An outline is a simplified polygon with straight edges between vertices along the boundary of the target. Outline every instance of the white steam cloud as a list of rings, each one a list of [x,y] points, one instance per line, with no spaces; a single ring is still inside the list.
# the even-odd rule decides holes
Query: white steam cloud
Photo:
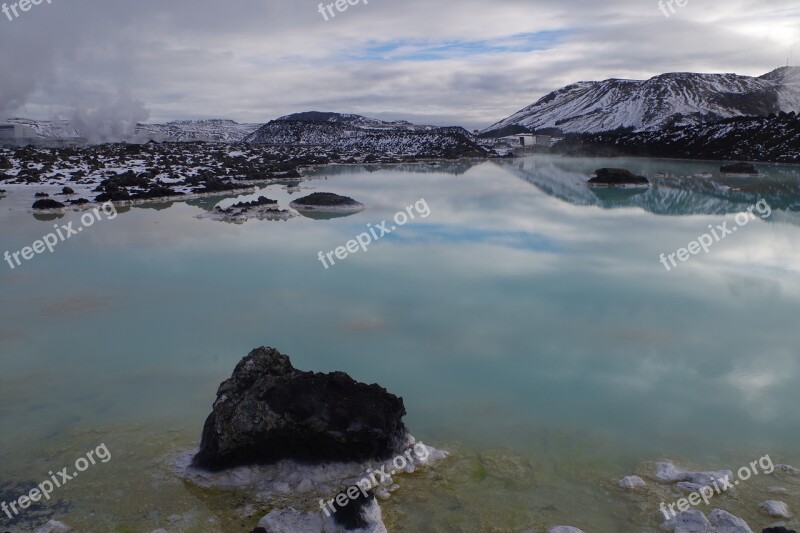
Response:
[[[95,144],[100,143],[125,141],[132,136],[138,123],[146,121],[149,117],[149,112],[141,101],[133,99],[128,94],[120,93],[114,98],[88,108],[75,108],[70,117],[71,125],[90,143]]]

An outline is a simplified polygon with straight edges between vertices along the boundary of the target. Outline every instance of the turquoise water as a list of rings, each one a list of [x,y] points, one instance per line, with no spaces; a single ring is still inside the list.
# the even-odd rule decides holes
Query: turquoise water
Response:
[[[800,463],[797,313],[800,307],[799,167],[765,165],[760,183],[678,177],[718,169],[719,164],[633,160],[575,160],[537,156],[520,160],[376,168],[340,167],[317,171],[297,191],[276,183],[260,190],[285,208],[292,199],[316,190],[344,194],[365,203],[365,212],[332,220],[253,221],[238,225],[196,218],[220,199],[134,208],[102,222],[15,269],[0,268],[0,469],[6,482],[38,481],[105,440],[114,458],[106,465],[97,465],[58,494],[65,504],[52,517],[72,524],[112,524],[132,530],[242,530],[258,521],[246,517],[236,526],[225,526],[224,497],[200,495],[171,478],[165,466],[170,454],[195,446],[219,384],[250,349],[265,344],[289,354],[296,368],[321,371],[344,370],[360,381],[379,383],[405,399],[411,431],[428,444],[459,451],[438,482],[424,477],[406,482],[414,488],[383,505],[393,530],[411,531],[422,514],[441,531],[482,531],[473,517],[482,516],[502,532],[566,522],[592,530],[624,530],[620,516],[637,514],[657,526],[657,507],[643,509],[608,487],[614,478],[632,473],[639,462],[670,456],[706,467],[736,467],[769,453],[776,462]],[[18,250],[48,233],[55,222],[37,220],[24,208],[33,192],[14,190],[0,202],[0,252]],[[674,252],[763,198],[776,207],[768,220],[759,219],[667,273],[658,255]],[[431,216],[413,221],[326,271],[317,259],[318,252],[332,250],[424,197]],[[582,182],[600,166],[622,166],[649,176],[667,174],[643,195],[617,197],[589,191]],[[530,477],[523,471],[492,481],[493,469],[476,476],[475,466],[495,464],[492,453],[505,465],[531,461]],[[175,513],[196,513],[184,525],[166,526],[163,518]],[[129,504],[111,504],[108,494],[123,495]],[[70,213],[57,223],[78,222],[79,214]],[[19,527],[0,516],[0,528]]]

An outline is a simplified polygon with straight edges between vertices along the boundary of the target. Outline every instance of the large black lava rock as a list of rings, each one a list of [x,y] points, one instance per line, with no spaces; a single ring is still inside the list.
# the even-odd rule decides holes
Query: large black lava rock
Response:
[[[41,199],[34,202],[32,206],[33,209],[43,210],[50,209],[61,209],[67,207],[63,203],[50,199]]]
[[[635,175],[626,169],[614,168],[602,168],[595,171],[596,177],[591,178],[588,182],[589,185],[628,186],[632,185],[639,186],[645,186],[649,185],[649,180],[644,177]]]
[[[291,203],[301,206],[322,207],[335,207],[358,206],[362,204],[351,198],[331,193],[322,193],[316,192],[295,201]]]
[[[403,400],[376,384],[368,385],[357,382],[345,373],[337,372],[326,374],[295,370],[287,356],[272,348],[262,347],[254,350],[237,365],[231,378],[220,385],[212,412],[205,424],[199,451],[192,461],[195,466],[215,470],[250,464],[269,464],[285,458],[313,464],[330,461],[387,460],[404,446],[408,433],[401,419],[406,413]]]

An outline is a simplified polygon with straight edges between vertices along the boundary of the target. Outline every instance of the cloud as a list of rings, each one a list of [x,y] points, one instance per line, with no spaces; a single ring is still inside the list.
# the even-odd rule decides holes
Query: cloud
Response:
[[[124,92],[151,110],[151,120],[222,117],[249,122],[263,122],[287,113],[313,109],[351,112],[431,123],[484,127],[524,107],[550,91],[575,81],[620,77],[643,78],[669,71],[735,72],[758,76],[784,63],[791,53],[800,59],[800,11],[792,0],[744,1],[693,1],[666,19],[655,2],[566,0],[558,3],[524,0],[465,0],[441,2],[376,0],[356,5],[326,22],[318,12],[318,2],[306,0],[245,0],[224,4],[214,0],[140,1],[127,3],[86,0],[76,3],[54,0],[52,4],[43,3],[11,22],[0,15],[0,113],[46,118],[91,106],[99,97],[110,102]]]

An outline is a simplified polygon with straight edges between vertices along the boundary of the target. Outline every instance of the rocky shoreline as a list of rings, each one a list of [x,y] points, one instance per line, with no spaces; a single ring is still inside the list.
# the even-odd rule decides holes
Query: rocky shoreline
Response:
[[[254,183],[276,182],[300,179],[304,170],[331,165],[395,164],[473,158],[486,159],[499,156],[495,152],[464,139],[444,150],[426,137],[430,132],[415,133],[420,142],[407,145],[387,137],[382,146],[354,146],[229,143],[187,143],[107,144],[66,148],[22,147],[18,148],[0,147],[0,185],[25,186],[39,193],[43,188],[68,187],[76,199],[63,202],[67,206],[73,201],[85,203],[159,201],[208,193],[233,193],[251,189]],[[385,150],[393,142],[398,145],[396,150]],[[449,139],[450,132],[439,133]]]
[[[388,499],[404,475],[412,475],[420,468],[431,468],[449,455],[416,441],[402,422],[405,412],[404,401],[378,385],[366,385],[341,372],[323,374],[296,370],[287,356],[272,348],[261,347],[252,351],[236,367],[230,379],[221,384],[198,449],[181,455],[172,466],[178,476],[197,487],[245,491],[255,495],[261,504],[273,509],[255,525],[255,533],[313,532],[338,533],[349,531],[381,533],[386,531],[377,499]],[[635,474],[616,481],[619,498],[665,502],[661,509],[647,503],[646,508],[662,519],[661,530],[689,533],[753,533],[745,520],[719,507],[707,514],[684,503],[682,497],[695,505],[693,494],[724,479],[731,480],[730,492],[716,491],[720,506],[729,506],[732,497],[738,500],[731,470],[699,471],[678,468],[671,460],[642,464]],[[800,470],[785,464],[773,464],[768,455],[759,460],[763,476],[777,475],[770,490],[775,496],[760,503],[758,512],[773,520],[766,532],[789,532],[797,524],[788,505],[775,497],[788,494],[780,483],[800,476]],[[550,526],[547,533],[583,533],[575,526]],[[363,483],[371,477],[377,483]]]
[[[589,134],[569,134],[553,147],[553,153],[581,157],[640,157],[701,160],[765,162],[800,164],[800,118],[795,112],[770,115],[766,117],[738,117],[726,119],[715,123],[684,126],[673,126],[653,131],[617,131]]]

